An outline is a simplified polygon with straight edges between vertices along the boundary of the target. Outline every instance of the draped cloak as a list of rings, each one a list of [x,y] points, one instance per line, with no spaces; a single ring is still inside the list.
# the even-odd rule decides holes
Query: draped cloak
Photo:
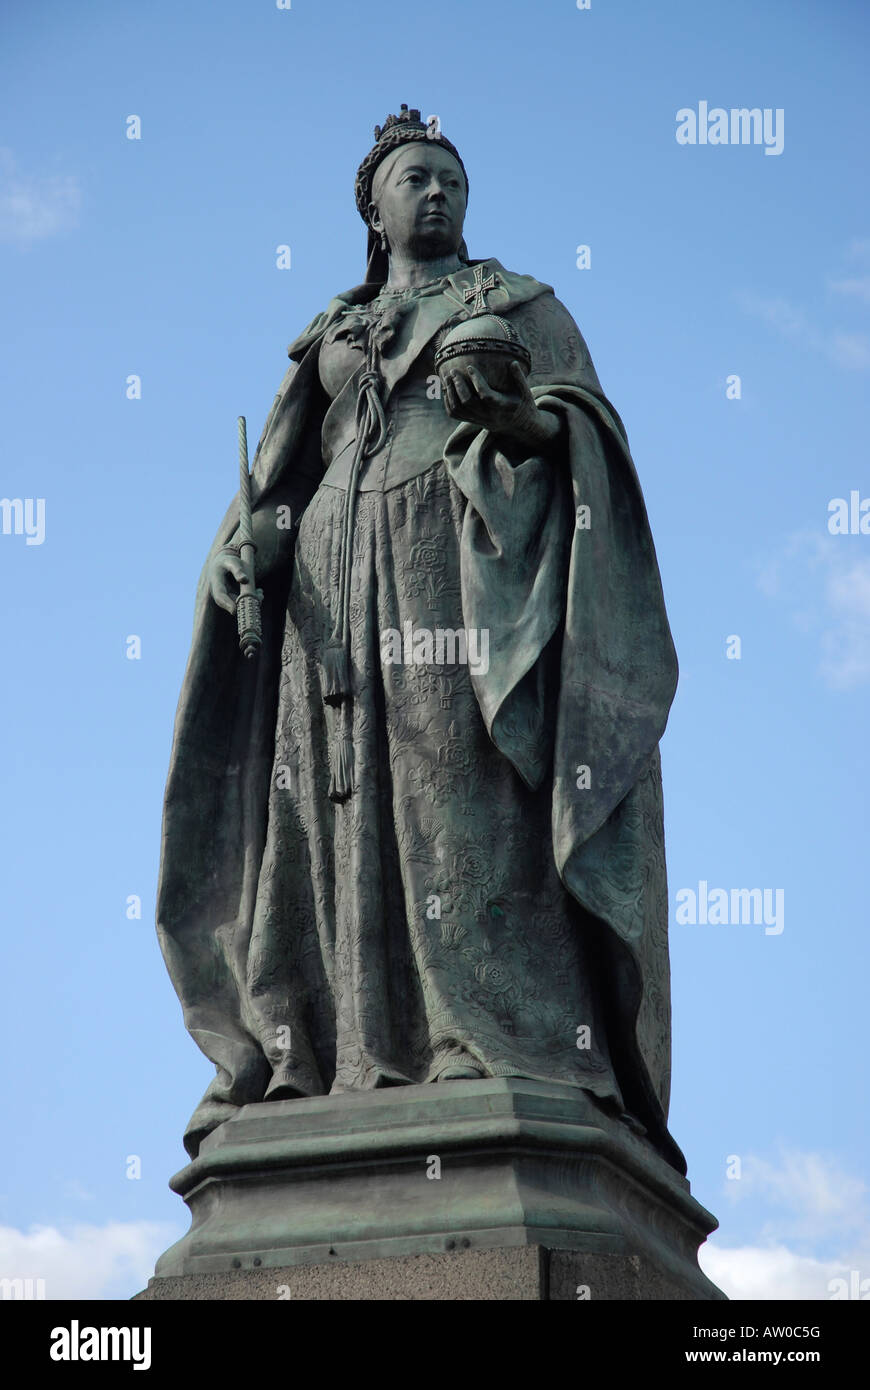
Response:
[[[466,500],[459,552],[464,626],[491,632],[488,669],[470,673],[489,738],[529,789],[551,788],[552,851],[561,881],[596,933],[603,956],[609,1051],[626,1107],[646,1128],[651,1143],[682,1174],[686,1163],[666,1127],[670,1079],[670,1014],[666,882],[659,745],[676,688],[677,667],[645,505],[620,418],[603,394],[581,335],[549,286],[510,272],[491,257],[445,277],[446,293],[421,304],[411,330],[381,365],[386,398],[448,321],[465,312],[475,264],[497,279],[486,308],[511,319],[532,351],[531,385],[540,406],[561,416],[564,425],[555,457],[506,458],[491,431],[459,423],[444,448],[445,467]],[[263,1100],[272,1069],[244,1020],[247,959],[266,835],[286,602],[292,569],[292,528],[282,560],[257,579],[263,589],[263,645],[255,662],[240,659],[235,625],[210,597],[207,575],[214,554],[238,534],[238,495],[220,526],[198,584],[192,645],[179,702],[165,798],[157,919],[159,941],[190,1032],[217,1070],[184,1135],[192,1157],[204,1136],[242,1105]],[[255,518],[288,507],[297,527],[324,474],[321,431],[329,404],[318,375],[318,355],[327,330],[348,308],[373,300],[380,286],[367,283],[336,297],[290,347],[291,362],[266,422],[251,470]],[[553,492],[552,470],[563,480]]]

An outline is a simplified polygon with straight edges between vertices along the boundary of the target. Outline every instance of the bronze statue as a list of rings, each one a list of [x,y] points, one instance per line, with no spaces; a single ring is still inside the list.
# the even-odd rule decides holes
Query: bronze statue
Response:
[[[462,235],[469,183],[457,149],[412,109],[387,119],[356,178],[356,203],[369,231],[366,281],[333,299],[289,347],[290,363],[257,447],[250,484],[257,584],[262,590],[262,642],[255,660],[241,660],[231,615],[250,574],[240,555],[239,498],[229,507],[203,571],[167,786],[158,913],[160,942],[192,1036],[218,1069],[184,1136],[192,1157],[206,1134],[248,1102],[489,1077],[523,1077],[583,1088],[683,1173],[686,1165],[667,1129],[670,1047],[667,898],[658,748],[678,675],[645,508],[621,420],[604,395],[575,321],[548,286],[488,259],[470,260]]]

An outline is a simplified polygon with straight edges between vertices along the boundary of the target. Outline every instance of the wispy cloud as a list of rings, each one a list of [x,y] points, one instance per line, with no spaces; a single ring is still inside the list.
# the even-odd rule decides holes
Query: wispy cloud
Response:
[[[870,275],[865,275],[839,280],[829,280],[828,285],[830,289],[836,293],[857,298],[866,303],[870,304]]]
[[[723,1247],[709,1240],[699,1251],[699,1262],[705,1274],[732,1300],[798,1300],[823,1301],[831,1299],[836,1287],[834,1280],[843,1280],[847,1290],[851,1288],[853,1265],[837,1260],[822,1261],[809,1256],[802,1256],[782,1245]],[[870,1259],[865,1257],[862,1269],[858,1268],[859,1279],[870,1278]]]
[[[783,337],[796,342],[802,342],[817,345],[816,337],[803,310],[784,297],[765,297],[746,291],[737,293],[738,303],[746,313],[762,319],[772,327]]]
[[[734,1206],[757,1200],[763,1201],[768,1213],[761,1234],[770,1240],[797,1239],[815,1242],[854,1235],[859,1226],[864,1237],[870,1237],[870,1214],[866,1184],[843,1168],[834,1156],[785,1148],[775,1162],[750,1154],[743,1160],[740,1180],[725,1181],[723,1192]]]
[[[781,548],[766,559],[758,574],[758,586],[770,597],[789,603],[793,624],[806,634],[817,637],[819,644],[819,672],[830,690],[849,691],[870,681],[870,557],[856,554],[850,537],[829,535],[813,531],[799,531],[792,534]]]
[[[11,151],[0,147],[0,241],[13,242],[25,246],[70,230],[77,226],[82,194],[77,181],[72,175],[40,175],[19,171]]]
[[[157,1257],[184,1232],[170,1223],[137,1221],[109,1223],[103,1226],[76,1224],[66,1231],[50,1226],[35,1225],[25,1232],[12,1227],[0,1227],[0,1278],[44,1279],[45,1299],[123,1299],[144,1288],[152,1274]]]
[[[854,1285],[870,1279],[870,1208],[866,1183],[847,1172],[833,1156],[787,1149],[775,1162],[751,1154],[744,1159],[741,1178],[724,1184],[723,1199],[733,1206],[744,1205],[758,1210],[759,1226],[757,1241],[729,1247],[713,1239],[702,1248],[699,1259],[705,1273],[732,1299],[768,1299],[829,1300],[836,1294],[854,1297]]]
[[[839,326],[822,327],[808,314],[807,310],[786,296],[758,294],[752,291],[742,291],[737,294],[737,301],[743,312],[764,322],[782,338],[802,348],[821,354],[836,366],[847,370],[870,371],[870,334],[862,330],[852,331]],[[846,258],[862,264],[861,273],[828,278],[827,287],[832,293],[859,305],[870,304],[870,273],[865,273],[863,264],[870,260],[870,239],[854,239],[847,249]]]
[[[785,297],[765,297],[749,292],[740,292],[737,296],[738,303],[745,313],[764,321],[781,337],[801,347],[820,353],[836,366],[851,370],[867,370],[870,366],[870,334],[862,332],[847,332],[841,329],[821,330],[810,321],[805,310]]]
[[[829,685],[837,689],[850,689],[870,681],[870,558],[852,560],[827,576],[826,599],[834,624],[822,634],[822,672]]]

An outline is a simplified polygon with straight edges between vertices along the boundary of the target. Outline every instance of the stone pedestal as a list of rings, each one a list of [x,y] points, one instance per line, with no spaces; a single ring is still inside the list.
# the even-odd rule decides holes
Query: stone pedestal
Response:
[[[509,1078],[451,1082],[246,1106],[207,1138],[198,1157],[170,1181],[192,1210],[191,1231],[161,1257],[149,1286],[138,1299],[209,1299],[715,1299],[724,1297],[697,1266],[697,1247],[718,1224],[691,1196],[688,1183],[622,1122],[607,1115],[588,1094],[574,1087]]]

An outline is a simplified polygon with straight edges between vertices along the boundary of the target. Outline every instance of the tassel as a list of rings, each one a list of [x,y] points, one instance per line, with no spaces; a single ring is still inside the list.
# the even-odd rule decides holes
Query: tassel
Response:
[[[336,741],[334,763],[328,794],[329,799],[340,804],[350,798],[353,788],[354,754],[352,736],[344,732]]]
[[[344,643],[333,638],[329,642],[324,650],[323,663],[324,680],[323,687],[323,697],[325,704],[338,705],[351,695],[350,669],[347,650]]]

